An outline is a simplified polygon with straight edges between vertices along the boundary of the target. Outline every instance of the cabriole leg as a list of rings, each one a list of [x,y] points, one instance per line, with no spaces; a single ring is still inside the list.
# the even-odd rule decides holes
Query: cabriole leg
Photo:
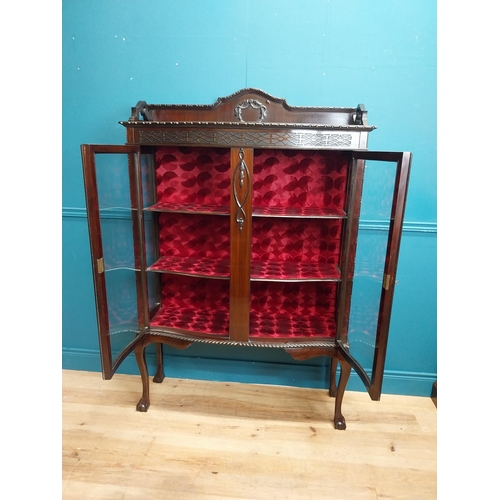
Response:
[[[330,382],[329,387],[329,396],[331,397],[335,397],[337,393],[336,378],[337,371],[338,361],[336,357],[332,357],[331,360]]]
[[[149,378],[147,366],[145,356],[145,346],[141,344],[135,348],[134,352],[140,372],[141,376],[143,389],[143,393],[141,398],[136,407],[136,410],[142,412],[146,412],[150,406],[149,389]]]
[[[153,382],[157,383],[161,383],[164,379],[165,377],[164,373],[163,360],[163,344],[157,341],[156,345],[157,369],[157,370],[155,375],[153,379]]]
[[[334,418],[334,425],[335,429],[341,430],[345,430],[346,428],[345,418],[343,416],[341,410],[342,402],[344,394],[351,371],[351,367],[349,363],[343,359],[339,359],[341,368],[340,374],[339,381],[336,393],[335,405]]]

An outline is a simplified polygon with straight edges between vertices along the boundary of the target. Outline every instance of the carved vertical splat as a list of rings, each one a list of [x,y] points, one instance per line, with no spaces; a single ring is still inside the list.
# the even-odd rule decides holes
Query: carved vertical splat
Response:
[[[238,153],[239,161],[237,167],[234,171],[232,180],[234,201],[237,207],[236,212],[235,219],[241,233],[244,224],[247,218],[247,214],[245,211],[244,207],[247,201],[250,190],[250,174],[244,159],[245,154],[243,148],[240,148]]]
[[[253,158],[253,149],[236,148],[231,150],[231,176],[232,180],[231,201],[231,216],[230,227],[231,237],[230,260],[230,305],[229,328],[230,339],[237,341],[248,341],[249,337],[250,309],[250,274],[251,240],[252,186]]]

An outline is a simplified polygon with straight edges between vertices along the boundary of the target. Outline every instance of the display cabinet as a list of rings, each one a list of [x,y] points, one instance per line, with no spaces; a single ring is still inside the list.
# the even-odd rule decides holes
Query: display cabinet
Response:
[[[144,347],[154,342],[158,358],[154,382],[163,382],[163,343],[182,350],[194,343],[284,350],[298,361],[324,355],[332,360],[329,393],[335,398],[333,422],[336,429],[347,427],[340,407],[352,367],[374,400],[380,399],[411,158],[411,153],[368,151],[368,135],[372,130],[363,105],[351,108],[295,107],[258,89],[244,89],[209,105],[152,105],[142,101],[132,108],[130,119],[120,122],[126,128],[126,145],[81,145],[103,377],[109,380],[126,357],[135,353],[144,389],[136,410],[147,411],[150,404],[148,371]]]

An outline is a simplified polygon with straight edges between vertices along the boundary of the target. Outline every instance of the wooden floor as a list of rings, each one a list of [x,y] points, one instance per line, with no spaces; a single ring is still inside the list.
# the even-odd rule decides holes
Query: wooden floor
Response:
[[[337,431],[332,426],[333,401],[324,390],[173,379],[165,379],[162,384],[151,383],[151,407],[147,413],[135,412],[135,406],[140,397],[141,385],[139,376],[115,375],[111,381],[103,381],[99,373],[63,371],[62,490],[64,500],[173,499],[261,499],[272,500],[295,499],[333,500],[378,499],[435,499],[437,494],[436,409],[430,398],[384,395],[380,402],[372,402],[366,393],[347,392],[344,398],[343,413],[347,422],[347,431]]]

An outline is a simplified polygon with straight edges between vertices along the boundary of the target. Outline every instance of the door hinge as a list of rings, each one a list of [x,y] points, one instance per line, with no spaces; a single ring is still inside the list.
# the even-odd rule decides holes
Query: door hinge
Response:
[[[383,284],[383,288],[386,290],[389,290],[390,283],[391,277],[390,275],[386,274],[384,274]]]
[[[96,262],[97,266],[97,270],[98,274],[102,274],[104,271],[104,265],[103,258],[98,258]]]

